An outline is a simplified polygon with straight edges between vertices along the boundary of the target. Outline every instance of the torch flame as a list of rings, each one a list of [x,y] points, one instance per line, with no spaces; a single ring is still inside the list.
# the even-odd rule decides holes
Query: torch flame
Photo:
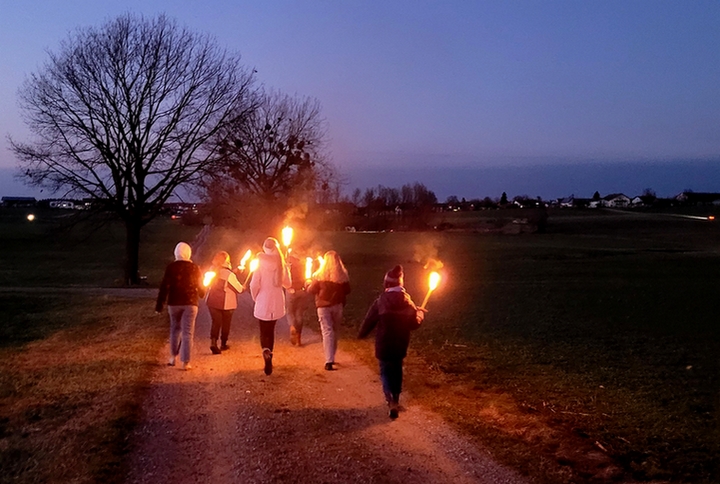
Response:
[[[430,274],[428,280],[428,290],[422,303],[420,308],[424,309],[426,306],[428,301],[431,294],[437,287],[440,281],[441,277],[439,273],[433,271]]]
[[[244,283],[243,286],[246,286],[251,276],[257,269],[259,265],[259,259],[255,258],[249,263],[248,273]]]
[[[434,271],[430,273],[428,281],[429,291],[433,291],[438,287],[441,277],[439,273]]]
[[[213,271],[209,271],[204,274],[203,285],[206,287],[208,287],[217,274]]]
[[[310,257],[306,257],[305,270],[305,279],[308,280],[312,278],[312,273],[313,259]]]
[[[293,237],[293,230],[290,226],[285,226],[282,230],[282,240],[283,244],[286,248],[289,247]]]
[[[250,258],[252,256],[252,252],[251,249],[248,249],[244,256],[242,258],[239,266],[238,266],[240,270],[244,270],[247,262]]]
[[[323,257],[322,256],[318,256],[317,259],[319,266],[316,272],[317,273],[319,273],[323,268],[325,264],[325,261]]]

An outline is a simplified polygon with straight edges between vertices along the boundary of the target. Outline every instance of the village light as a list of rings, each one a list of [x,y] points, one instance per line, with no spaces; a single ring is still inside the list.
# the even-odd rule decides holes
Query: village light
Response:
[[[31,222],[35,220],[35,215],[31,213],[27,215],[27,220]]]
[[[432,292],[438,287],[441,277],[438,272],[434,271],[430,273],[428,280],[428,290],[422,303],[420,308],[425,309],[427,303]]]
[[[203,284],[206,288],[207,287],[209,286],[216,275],[216,272],[212,271],[209,271],[204,274]]]

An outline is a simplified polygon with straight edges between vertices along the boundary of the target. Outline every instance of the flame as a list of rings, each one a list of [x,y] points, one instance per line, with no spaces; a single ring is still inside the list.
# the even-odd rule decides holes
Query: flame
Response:
[[[256,269],[257,270],[259,263],[259,259],[255,258],[250,263],[249,268],[249,272],[253,273]]]
[[[317,259],[319,266],[316,272],[317,273],[319,273],[323,268],[325,264],[325,260],[324,259],[322,256],[317,256]]]
[[[206,287],[208,287],[217,274],[213,271],[209,271],[204,274],[203,285]]]
[[[438,286],[441,279],[441,277],[439,273],[434,271],[432,272],[431,272],[428,279],[428,283],[429,289],[430,291],[434,291]]]
[[[237,267],[241,270],[244,270],[247,262],[250,258],[252,256],[252,252],[251,249],[248,249],[244,256],[242,258],[239,266]]]
[[[434,271],[430,273],[428,280],[428,290],[422,303],[420,306],[420,308],[424,309],[428,303],[431,293],[437,288],[441,278],[440,274]]]
[[[293,230],[290,226],[285,226],[282,230],[282,242],[285,247],[289,247],[293,237]]]
[[[305,279],[311,279],[312,277],[312,273],[313,259],[310,257],[306,257],[305,270]]]

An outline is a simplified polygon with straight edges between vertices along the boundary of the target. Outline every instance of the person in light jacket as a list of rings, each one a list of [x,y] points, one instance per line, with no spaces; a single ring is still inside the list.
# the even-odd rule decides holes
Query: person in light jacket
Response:
[[[406,356],[411,332],[419,327],[424,318],[425,310],[417,307],[404,288],[404,275],[402,266],[398,265],[386,273],[384,280],[384,291],[373,303],[367,313],[359,331],[358,338],[364,338],[376,327],[375,351],[376,357],[379,361],[380,375],[384,395],[389,407],[389,416],[393,419],[398,418],[399,404],[399,397],[402,389],[403,367],[403,360]]]
[[[321,267],[313,276],[312,281],[306,292],[315,295],[315,303],[321,330],[325,360],[325,370],[334,371],[335,355],[337,348],[337,333],[343,317],[343,309],[346,302],[346,298],[350,291],[349,275],[339,255],[333,250],[325,253]]]
[[[274,237],[268,237],[263,244],[263,253],[258,254],[258,267],[253,273],[250,285],[251,295],[255,303],[253,314],[259,320],[260,340],[264,362],[264,371],[266,375],[270,375],[273,369],[272,362],[275,334],[275,323],[285,315],[286,304],[284,290],[291,287],[291,277],[278,242]]]
[[[216,274],[210,284],[207,295],[206,301],[212,321],[210,334],[211,344],[210,349],[214,355],[230,349],[227,343],[229,335],[232,317],[237,305],[237,295],[243,291],[243,287],[233,271],[229,254],[224,251],[220,251],[213,257],[211,270]],[[221,336],[221,347],[217,346],[218,336]]]
[[[198,300],[205,295],[205,289],[202,283],[202,274],[200,268],[190,260],[192,252],[191,248],[186,242],[179,242],[174,249],[175,261],[167,266],[160,286],[155,309],[158,313],[162,311],[163,305],[167,302],[170,319],[170,353],[169,366],[174,366],[179,353],[183,371],[191,368],[190,362],[196,317],[198,312]]]

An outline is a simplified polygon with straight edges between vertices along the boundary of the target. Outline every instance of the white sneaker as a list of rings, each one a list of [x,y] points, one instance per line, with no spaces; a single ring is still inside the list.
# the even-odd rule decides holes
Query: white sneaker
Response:
[[[183,362],[181,368],[183,370],[189,370],[193,368],[189,362]]]
[[[168,364],[168,366],[175,366],[175,356],[171,356],[169,359]]]

